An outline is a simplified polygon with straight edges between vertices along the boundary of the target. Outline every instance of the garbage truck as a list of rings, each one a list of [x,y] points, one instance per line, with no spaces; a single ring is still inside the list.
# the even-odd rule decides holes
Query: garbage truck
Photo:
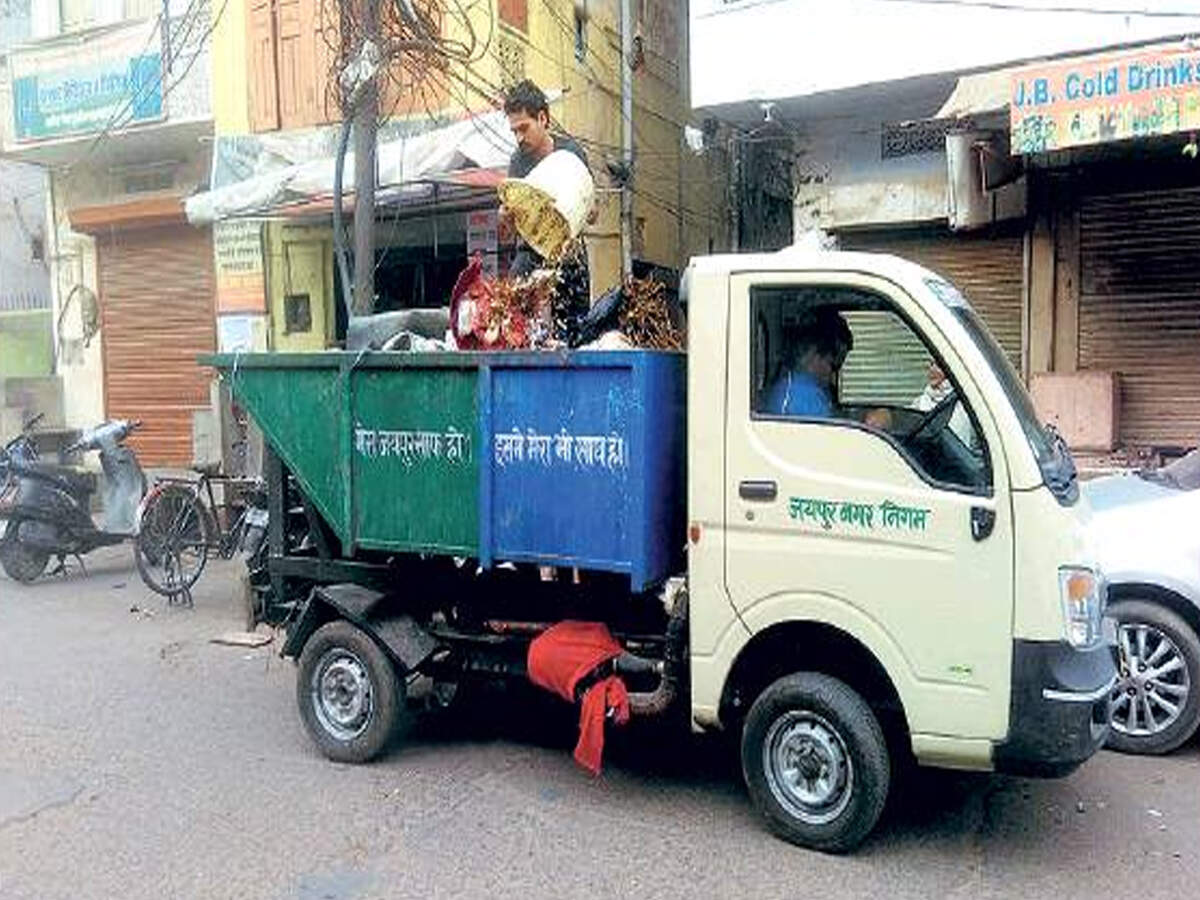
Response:
[[[1008,350],[998,344],[962,293],[935,273],[893,256],[790,249],[778,253],[697,257],[685,271],[680,292],[687,318],[687,352],[609,351],[251,354],[207,356],[266,436],[269,501],[267,538],[246,583],[253,620],[285,625],[282,653],[298,661],[296,694],[302,723],[321,752],[335,761],[364,762],[386,751],[410,708],[405,694],[421,678],[445,701],[479,679],[545,680],[546,658],[561,675],[563,699],[582,705],[580,746],[626,717],[681,715],[695,732],[723,731],[737,737],[748,794],[772,832],[800,846],[847,852],[872,832],[903,764],[1060,777],[1086,761],[1106,741],[1115,676],[1103,576],[1089,557],[1084,535],[1088,513],[1065,442],[1039,421]],[[814,352],[806,326],[831,320],[845,339],[827,368],[827,404],[779,403]]]

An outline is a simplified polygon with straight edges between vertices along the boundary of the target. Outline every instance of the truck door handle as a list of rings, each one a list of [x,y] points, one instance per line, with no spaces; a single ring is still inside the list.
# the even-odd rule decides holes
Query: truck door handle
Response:
[[[994,511],[981,507],[972,507],[970,515],[971,533],[975,541],[981,541],[990,536],[994,527],[996,516]]]
[[[770,502],[777,498],[778,490],[776,482],[770,481],[747,480],[739,482],[739,496],[745,500]]]

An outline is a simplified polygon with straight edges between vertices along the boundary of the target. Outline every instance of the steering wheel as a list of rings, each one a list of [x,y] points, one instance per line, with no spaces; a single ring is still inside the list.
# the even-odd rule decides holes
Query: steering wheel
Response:
[[[903,443],[917,443],[943,431],[947,426],[957,404],[958,400],[957,394],[953,392],[926,412],[913,428],[902,437]]]

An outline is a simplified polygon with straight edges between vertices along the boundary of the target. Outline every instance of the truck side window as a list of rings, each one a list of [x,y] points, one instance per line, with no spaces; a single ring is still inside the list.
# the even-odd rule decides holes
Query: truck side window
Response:
[[[893,444],[923,477],[942,486],[982,493],[992,488],[989,457],[972,412],[945,368],[921,337],[885,297],[852,288],[811,286],[753,288],[751,294],[751,407],[755,418],[828,422],[865,428]]]

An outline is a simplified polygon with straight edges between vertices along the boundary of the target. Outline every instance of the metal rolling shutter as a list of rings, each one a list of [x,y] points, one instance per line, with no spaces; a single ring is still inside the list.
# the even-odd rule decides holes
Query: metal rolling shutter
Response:
[[[192,460],[192,411],[209,408],[209,373],[195,362],[197,355],[215,350],[214,285],[211,231],[184,225],[111,232],[100,238],[100,277],[106,413],[109,417],[142,419],[144,424],[131,441],[144,465],[189,466]]]
[[[893,231],[849,232],[838,235],[841,249],[895,254],[930,269],[955,284],[969,300],[1017,369],[1021,371],[1024,252],[1023,238],[1019,233],[1003,234],[951,234],[940,231]]]
[[[1081,368],[1119,371],[1122,392],[1120,431],[1122,444],[1140,446],[1194,446],[1200,438],[1200,187],[1083,197],[1080,212],[1081,286],[1079,317],[1079,360]]]
[[[879,403],[908,407],[926,386],[929,355],[921,341],[898,316],[886,312],[862,311],[843,313],[853,335],[855,347],[847,357],[840,374],[839,393],[841,402],[852,405]]]

